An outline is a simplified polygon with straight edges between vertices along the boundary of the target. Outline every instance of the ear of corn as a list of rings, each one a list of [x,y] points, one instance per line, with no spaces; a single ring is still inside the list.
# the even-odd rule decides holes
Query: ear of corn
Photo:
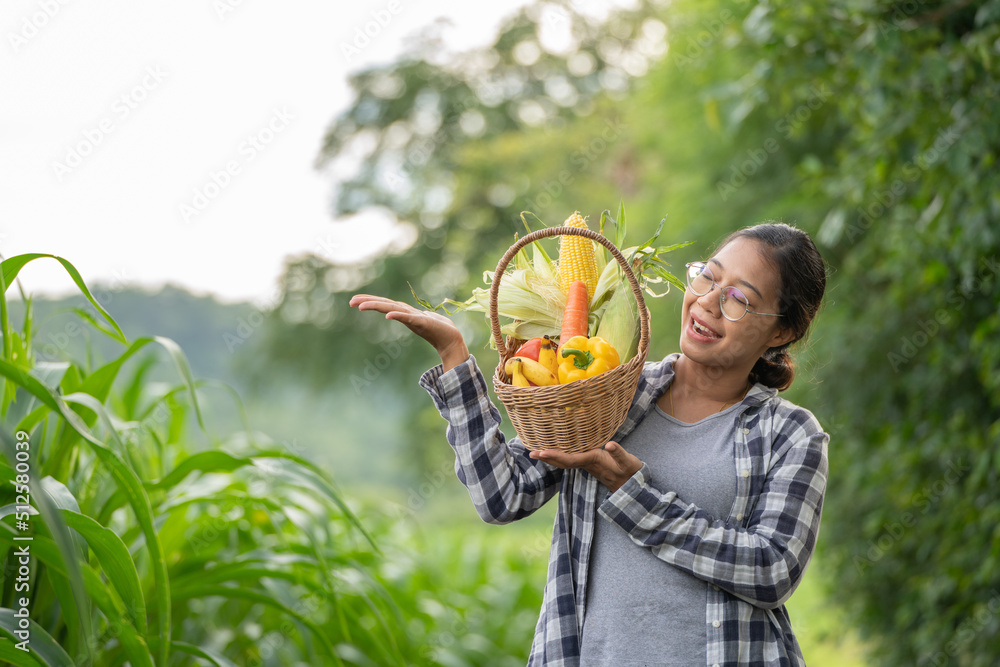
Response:
[[[562,235],[560,239],[560,248],[557,277],[559,286],[564,293],[568,293],[571,284],[577,280],[583,281],[587,286],[588,298],[592,299],[596,292],[598,279],[598,275],[594,243],[591,239],[580,236],[570,235]],[[584,229],[588,228],[586,223],[578,211],[565,221],[564,225]]]

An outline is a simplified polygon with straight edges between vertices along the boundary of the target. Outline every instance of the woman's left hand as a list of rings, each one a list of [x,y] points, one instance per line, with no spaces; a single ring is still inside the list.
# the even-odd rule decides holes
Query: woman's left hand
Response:
[[[611,441],[603,448],[596,448],[585,452],[569,453],[556,450],[531,451],[529,456],[560,468],[584,468],[613,493],[642,467],[643,462],[635,456],[629,453],[618,443]]]

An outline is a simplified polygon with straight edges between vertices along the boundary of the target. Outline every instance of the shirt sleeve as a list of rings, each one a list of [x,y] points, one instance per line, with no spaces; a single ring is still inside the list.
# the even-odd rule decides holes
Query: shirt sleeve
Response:
[[[598,513],[626,531],[635,543],[647,547],[660,559],[760,607],[771,609],[781,606],[795,590],[813,553],[818,533],[828,473],[827,448],[829,437],[807,411],[808,418],[785,421],[786,432],[776,440],[773,463],[767,470],[760,495],[750,503],[751,516],[740,525],[716,519],[703,510],[678,498],[674,491],[662,492],[652,486],[648,466],[644,466],[599,506]]]
[[[474,358],[471,354],[466,361],[444,373],[442,364],[427,370],[418,382],[430,395],[441,416],[448,422],[446,437],[456,454],[455,470],[459,479],[467,488],[479,516],[488,523],[507,523],[526,517],[545,504],[558,490],[564,471],[552,465],[530,458],[527,450],[517,437],[508,442],[500,429],[501,417],[499,411],[490,401],[485,380]]]

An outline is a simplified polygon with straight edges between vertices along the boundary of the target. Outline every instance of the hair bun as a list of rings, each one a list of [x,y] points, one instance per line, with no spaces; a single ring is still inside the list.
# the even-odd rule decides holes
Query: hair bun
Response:
[[[755,382],[760,382],[766,386],[775,388],[782,391],[788,388],[792,383],[795,374],[793,362],[786,345],[768,349],[758,360],[751,371],[750,378]]]

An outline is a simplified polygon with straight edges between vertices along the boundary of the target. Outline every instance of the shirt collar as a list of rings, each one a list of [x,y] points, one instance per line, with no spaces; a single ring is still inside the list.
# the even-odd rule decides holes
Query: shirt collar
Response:
[[[653,362],[648,380],[648,392],[653,402],[663,394],[672,382],[675,375],[673,365],[681,355],[678,351],[666,356],[658,362]],[[758,407],[764,404],[777,395],[778,389],[767,386],[757,381],[751,386],[742,402],[745,407]]]

